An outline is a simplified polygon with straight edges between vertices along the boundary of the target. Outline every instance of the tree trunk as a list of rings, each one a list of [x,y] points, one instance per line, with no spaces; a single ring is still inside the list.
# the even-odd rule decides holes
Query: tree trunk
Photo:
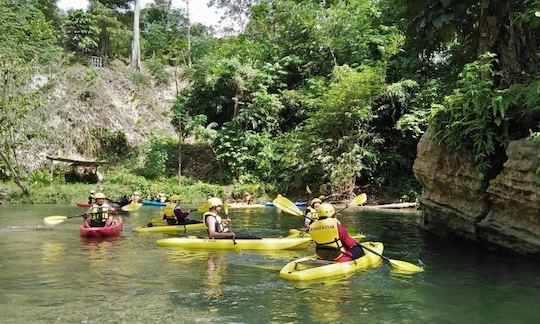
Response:
[[[191,28],[190,11],[190,7],[189,9],[190,4],[190,0],[186,0],[187,9],[187,13],[188,33],[187,37],[188,55],[188,67],[190,68],[192,67],[191,52]]]
[[[536,55],[537,43],[534,36],[535,34],[533,30],[528,30],[524,24],[514,16],[517,9],[513,8],[516,5],[514,1],[490,1],[488,5],[480,10],[479,27],[479,38],[477,52],[478,56],[487,51],[496,53],[499,60],[500,68],[503,73],[501,84],[504,87],[514,83],[526,82],[532,79],[538,70],[538,67]]]
[[[178,167],[177,180],[179,185],[180,185],[182,173],[182,155],[181,150],[183,142],[183,137],[181,136],[179,136],[178,151]]]
[[[10,162],[9,158],[0,151],[0,156],[5,163],[10,169],[13,175],[13,180],[18,187],[24,192],[22,193],[28,194],[29,192],[28,188],[26,186],[21,180],[15,168]]]
[[[141,61],[140,54],[140,44],[139,40],[140,36],[139,25],[140,3],[141,0],[134,0],[134,11],[133,28],[132,51],[131,58],[131,62],[130,67],[140,72]]]

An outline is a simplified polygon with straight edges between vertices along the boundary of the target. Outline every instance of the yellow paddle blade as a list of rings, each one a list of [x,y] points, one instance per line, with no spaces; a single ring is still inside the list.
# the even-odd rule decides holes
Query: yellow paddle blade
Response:
[[[310,185],[306,185],[306,192],[309,194],[313,193],[312,192],[309,186]]]
[[[284,197],[279,194],[278,195],[273,201],[273,204],[280,209],[292,215],[301,217],[303,214],[301,210],[291,201],[285,197]]]
[[[400,260],[390,259],[389,258],[389,263],[397,270],[401,273],[407,274],[408,273],[412,274],[415,273],[423,272],[425,270],[424,269],[418,266],[408,262]]]
[[[242,254],[242,250],[240,248],[237,244],[235,237],[234,236],[232,237],[233,243],[233,248],[238,254]]]
[[[55,215],[53,216],[49,216],[45,218],[44,219],[44,223],[47,225],[54,225],[59,224],[63,222],[69,218],[66,216]]]
[[[226,215],[228,216],[228,210],[229,208],[228,203],[224,203],[223,208]]]
[[[360,205],[366,202],[367,200],[367,196],[364,192],[363,194],[357,196],[349,203],[349,207],[355,207]]]
[[[206,203],[202,205],[196,210],[199,212],[203,213],[207,212],[210,208],[209,204],[207,203]]]
[[[121,208],[123,210],[121,211],[132,212],[136,211],[143,205],[140,203],[131,203],[127,205],[126,205]]]

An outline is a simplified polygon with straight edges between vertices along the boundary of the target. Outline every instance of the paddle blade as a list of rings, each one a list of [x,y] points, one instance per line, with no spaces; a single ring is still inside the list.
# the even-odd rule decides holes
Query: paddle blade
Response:
[[[224,203],[223,207],[224,211],[224,212],[228,217],[228,210],[229,208],[228,203]]]
[[[366,202],[367,200],[367,196],[364,192],[363,194],[357,196],[349,203],[349,207],[355,207],[360,205]]]
[[[140,203],[131,203],[127,205],[126,205],[121,208],[123,210],[121,211],[132,212],[136,211],[143,205]]]
[[[310,185],[306,185],[306,192],[309,194],[313,193],[312,192],[309,186]]]
[[[424,270],[424,269],[418,266],[408,262],[400,260],[389,259],[389,262],[392,266],[396,270],[400,273],[409,274],[417,273],[425,271]]]
[[[273,204],[277,207],[285,212],[295,216],[299,216],[299,217],[303,216],[303,214],[301,210],[291,201],[285,197],[284,197],[279,194],[273,201]]]
[[[68,217],[64,216],[54,215],[56,216],[49,216],[45,218],[44,219],[44,223],[47,225],[56,225],[61,223],[68,219]]]
[[[238,253],[238,254],[242,254],[242,251],[238,245],[236,241],[236,239],[233,235],[232,239],[233,241],[233,247],[234,251]]]
[[[208,203],[206,203],[202,205],[196,210],[198,211],[202,213],[203,213],[207,212],[210,208],[210,207]]]

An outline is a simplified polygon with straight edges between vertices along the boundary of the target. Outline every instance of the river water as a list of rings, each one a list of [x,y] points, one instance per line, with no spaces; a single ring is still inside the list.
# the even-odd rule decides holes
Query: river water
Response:
[[[265,253],[225,251],[192,251],[156,246],[155,240],[167,234],[137,234],[130,229],[141,226],[160,213],[157,207],[144,207],[125,218],[124,230],[118,238],[105,240],[89,240],[80,237],[78,231],[80,220],[76,218],[50,228],[42,224],[43,217],[50,215],[76,215],[82,211],[75,206],[0,206],[0,323],[7,323],[154,323],[363,323],[537,323],[540,319],[540,263],[479,248],[468,243],[437,238],[426,233],[417,226],[418,216],[414,214],[376,213],[345,211],[339,218],[350,231],[359,230],[367,235],[367,240],[384,242],[386,256],[415,263],[420,258],[425,265],[425,272],[413,275],[397,275],[386,262],[375,268],[330,280],[298,283],[279,279],[279,269],[292,259],[313,254],[313,246],[306,250]],[[234,229],[268,237],[287,236],[288,229],[300,226],[300,218],[276,212],[275,207],[248,211],[230,211]],[[200,231],[189,235],[203,235]]]

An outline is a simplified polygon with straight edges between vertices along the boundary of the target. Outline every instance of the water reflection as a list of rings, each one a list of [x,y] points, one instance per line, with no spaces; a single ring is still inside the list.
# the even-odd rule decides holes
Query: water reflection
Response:
[[[42,246],[42,263],[45,265],[57,265],[62,263],[65,252],[65,246],[63,243],[53,242],[45,242]]]
[[[223,295],[223,275],[227,269],[227,265],[225,257],[221,256],[209,256],[206,261],[206,276],[204,279],[204,294],[209,297],[215,298]]]

